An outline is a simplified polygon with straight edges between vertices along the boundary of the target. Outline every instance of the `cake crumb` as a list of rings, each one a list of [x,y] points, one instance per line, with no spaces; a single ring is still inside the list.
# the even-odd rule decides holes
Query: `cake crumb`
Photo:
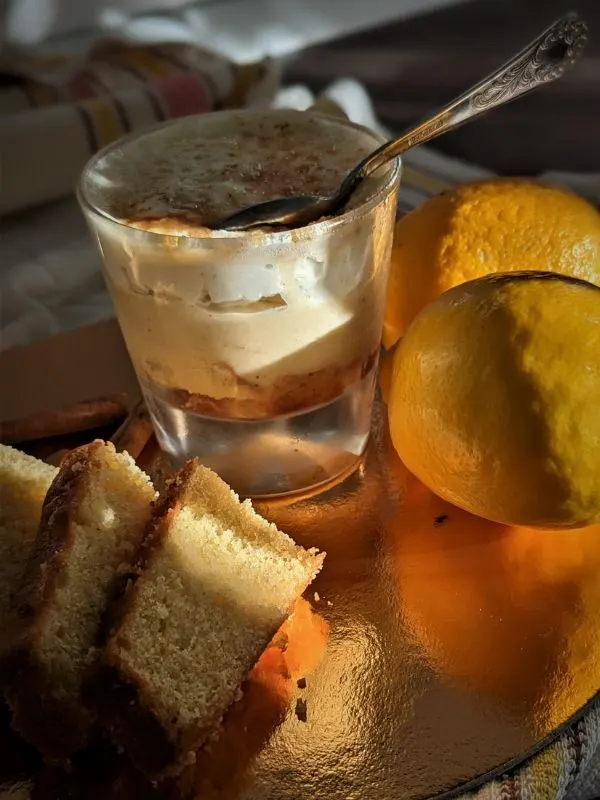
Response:
[[[307,704],[305,700],[298,698],[296,702],[295,714],[298,720],[302,722],[307,722]]]
[[[315,590],[314,595],[314,599],[317,604],[320,600],[320,595]]]
[[[332,607],[333,605],[332,601],[329,601],[328,599],[327,604],[328,607]]]
[[[306,680],[307,679],[303,677],[297,680],[297,687],[300,689],[305,689],[307,684]]]

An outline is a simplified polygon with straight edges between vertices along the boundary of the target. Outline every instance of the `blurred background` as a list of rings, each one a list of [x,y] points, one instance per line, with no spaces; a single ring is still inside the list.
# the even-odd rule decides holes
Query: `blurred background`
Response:
[[[370,93],[378,119],[391,131],[397,131],[480,78],[570,7],[576,7],[589,22],[593,35],[582,64],[558,83],[436,142],[436,149],[497,171],[534,174],[547,169],[593,172],[600,170],[600,115],[594,107],[600,91],[600,0],[411,0],[198,0],[192,4],[179,0],[0,0],[2,54],[16,45],[44,49],[58,44],[77,49],[99,34],[123,36],[136,41],[192,41],[219,52],[242,64],[270,55],[282,60],[284,85],[304,85],[316,92],[337,79],[349,76],[360,81]]]

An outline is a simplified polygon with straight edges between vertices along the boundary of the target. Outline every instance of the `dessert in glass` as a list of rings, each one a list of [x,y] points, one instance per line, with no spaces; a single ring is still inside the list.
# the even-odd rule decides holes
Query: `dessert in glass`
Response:
[[[123,335],[143,392],[160,447],[175,465],[194,456],[220,474],[240,495],[257,497],[281,494],[317,487],[350,470],[363,455],[369,435],[400,167],[396,162],[362,183],[340,214],[294,230],[266,228],[244,232],[218,231],[218,220],[257,202],[283,196],[327,193],[335,188],[349,169],[382,142],[375,134],[349,122],[316,113],[277,109],[220,112],[178,119],[124,138],[98,153],[84,169],[79,191],[81,205],[101,252],[104,273]]]

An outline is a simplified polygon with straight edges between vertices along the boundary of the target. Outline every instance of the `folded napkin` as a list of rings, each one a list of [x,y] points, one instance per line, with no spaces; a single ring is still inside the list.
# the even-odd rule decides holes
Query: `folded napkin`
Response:
[[[17,211],[70,195],[87,160],[95,151],[126,133],[169,118],[223,108],[270,104],[278,85],[278,64],[270,59],[255,64],[239,65],[194,45],[184,43],[141,45],[109,40],[97,43],[83,56],[69,55],[33,56],[11,51],[0,60],[0,149],[3,161],[2,185],[0,192],[0,214]]]

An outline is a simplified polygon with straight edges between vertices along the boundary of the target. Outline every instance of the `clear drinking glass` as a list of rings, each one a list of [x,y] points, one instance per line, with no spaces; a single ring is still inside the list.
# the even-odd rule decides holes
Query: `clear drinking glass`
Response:
[[[148,231],[114,217],[107,208],[99,164],[110,150],[126,162],[128,148],[143,132],[119,141],[95,156],[83,172],[78,199],[101,251],[104,274],[132,362],[136,371],[161,449],[175,466],[194,456],[217,472],[242,496],[261,497],[304,490],[323,484],[350,470],[363,455],[369,435],[400,168],[396,162],[379,180],[378,190],[364,203],[338,216],[293,231],[205,232],[200,235]],[[354,129],[364,138],[366,130],[337,119],[334,124]],[[373,149],[381,141],[373,134]]]

